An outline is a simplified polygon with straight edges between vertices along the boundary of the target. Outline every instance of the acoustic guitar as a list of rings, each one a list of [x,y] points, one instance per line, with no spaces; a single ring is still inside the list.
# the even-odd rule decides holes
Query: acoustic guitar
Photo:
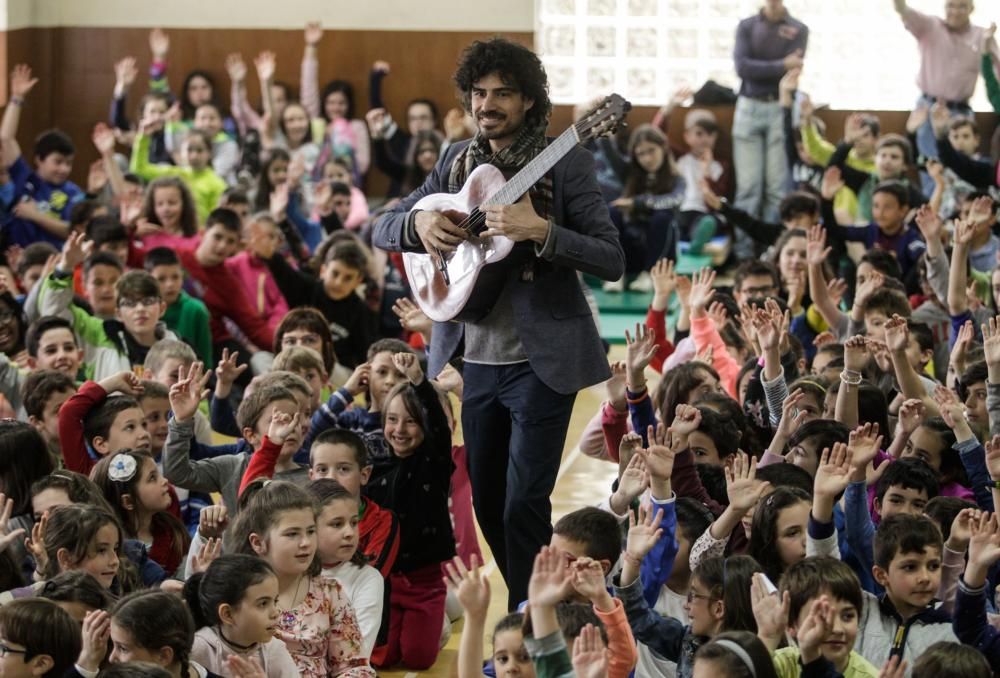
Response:
[[[428,317],[435,321],[474,320],[484,317],[493,307],[508,273],[508,268],[501,263],[513,250],[515,242],[504,236],[479,237],[485,229],[485,214],[478,210],[479,204],[506,205],[515,203],[563,157],[579,143],[612,133],[622,124],[631,104],[619,95],[613,94],[604,99],[598,106],[567,129],[509,180],[494,165],[484,164],[474,169],[458,193],[439,193],[425,196],[413,206],[412,210],[435,211],[442,213],[468,235],[451,253],[403,253],[404,265],[416,302]]]

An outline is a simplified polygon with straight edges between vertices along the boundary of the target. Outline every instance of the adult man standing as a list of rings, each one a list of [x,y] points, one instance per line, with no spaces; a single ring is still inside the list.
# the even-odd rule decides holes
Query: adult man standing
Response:
[[[917,76],[917,84],[921,92],[917,107],[927,109],[939,99],[944,101],[953,117],[972,115],[968,102],[974,92],[984,54],[991,54],[995,70],[1000,68],[1000,49],[990,29],[971,24],[970,17],[974,9],[973,0],[945,0],[945,19],[923,14],[907,6],[906,0],[894,0],[894,5],[908,31],[917,39],[920,56],[920,69]],[[929,118],[922,124],[917,133],[918,153],[926,157],[937,158],[935,135]],[[935,185],[926,172],[922,172],[922,187],[924,195],[931,196]]]
[[[742,81],[733,119],[733,154],[736,177],[735,206],[755,217],[774,223],[778,221],[778,206],[785,193],[788,170],[784,147],[783,115],[779,99],[779,82],[787,71],[802,67],[808,38],[808,28],[801,22],[791,17],[781,0],[766,0],[764,7],[755,15],[741,21],[737,28],[734,52],[736,72]],[[742,258],[753,256],[753,246],[748,236],[737,230],[736,254]]]
[[[624,273],[624,254],[595,177],[593,158],[588,151],[575,146],[518,202],[505,206],[482,206],[488,235],[503,235],[516,241],[502,290],[486,317],[470,322],[434,323],[427,372],[434,376],[464,346],[462,423],[477,518],[510,591],[510,608],[525,600],[534,556],[551,538],[551,494],[555,481],[576,392],[609,377],[607,360],[577,274],[580,270],[606,280],[616,280]],[[374,224],[373,244],[384,249],[449,253],[463,240],[465,234],[440,212],[408,211],[423,195],[458,191],[474,168],[485,163],[499,167],[508,179],[545,147],[550,104],[545,73],[537,56],[521,45],[498,38],[472,44],[463,55],[454,78],[463,105],[476,121],[477,133],[472,140],[451,145],[424,184]]]

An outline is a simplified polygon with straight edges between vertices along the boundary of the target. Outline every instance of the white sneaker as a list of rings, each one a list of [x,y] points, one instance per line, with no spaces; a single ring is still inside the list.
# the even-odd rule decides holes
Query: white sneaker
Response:
[[[628,289],[632,291],[645,292],[649,292],[653,290],[653,282],[649,273],[643,270],[632,283],[628,285]]]
[[[625,288],[625,280],[623,276],[616,281],[603,283],[602,287],[603,291],[617,293],[624,292]]]

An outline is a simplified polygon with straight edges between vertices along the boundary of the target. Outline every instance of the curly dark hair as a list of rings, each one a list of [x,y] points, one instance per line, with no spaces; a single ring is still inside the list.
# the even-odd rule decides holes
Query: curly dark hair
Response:
[[[495,37],[490,40],[473,42],[462,54],[454,78],[460,101],[466,111],[471,111],[471,91],[474,83],[493,73],[497,73],[505,84],[516,87],[523,96],[533,100],[534,104],[525,114],[526,124],[535,125],[548,117],[551,110],[547,77],[540,60],[529,48],[499,37]]]

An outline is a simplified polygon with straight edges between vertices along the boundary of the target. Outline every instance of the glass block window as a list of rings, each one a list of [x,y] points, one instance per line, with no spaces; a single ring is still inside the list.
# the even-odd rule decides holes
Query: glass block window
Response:
[[[732,57],[737,21],[760,10],[761,0],[536,0],[536,48],[547,68],[553,102],[572,105],[616,90],[638,105],[660,105],[679,87],[685,85],[697,88],[710,79],[739,90]],[[802,85],[817,104],[828,104],[837,109],[910,110],[919,94],[915,82],[919,61],[915,38],[904,29],[889,0],[785,0],[791,14],[811,28]],[[908,0],[911,7],[928,14],[943,15],[944,0]],[[990,110],[981,79],[972,103],[975,110]],[[988,23],[989,18],[982,8],[972,16],[975,23]]]

